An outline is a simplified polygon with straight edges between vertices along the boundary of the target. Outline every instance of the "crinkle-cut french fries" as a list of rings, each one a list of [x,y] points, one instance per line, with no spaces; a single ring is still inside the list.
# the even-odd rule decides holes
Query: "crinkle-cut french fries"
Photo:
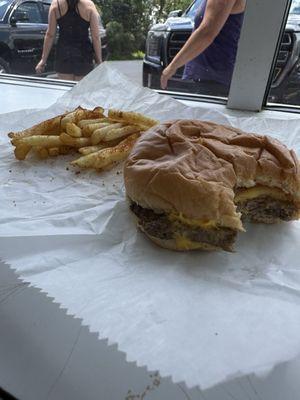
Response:
[[[114,128],[105,133],[102,139],[103,142],[107,142],[121,138],[123,138],[131,134],[136,133],[140,131],[140,128],[137,126],[133,125],[129,125],[124,127],[118,128]]]
[[[99,145],[93,145],[85,147],[78,149],[78,152],[83,155],[87,155],[93,153],[94,153],[105,148],[111,147],[115,146],[120,143],[120,140],[118,139],[107,142],[100,143]]]
[[[139,124],[135,126],[138,126],[141,132],[144,132],[152,128],[150,127],[152,126],[148,126],[141,124]]]
[[[71,136],[75,138],[82,137],[82,131],[80,127],[79,127],[74,123],[67,123],[66,126],[66,133],[70,136]]]
[[[31,148],[31,146],[26,144],[18,144],[15,148],[14,152],[16,159],[20,160],[24,160],[29,152],[30,152]]]
[[[61,119],[63,118],[63,114],[54,118],[50,119],[47,120],[37,124],[32,127],[19,132],[12,132],[8,133],[8,136],[12,139],[19,139],[35,135],[58,135],[60,131],[60,127]]]
[[[38,146],[34,147],[33,149],[36,153],[40,159],[47,159],[49,157],[49,153],[47,148]]]
[[[55,157],[59,155],[60,155],[60,151],[59,147],[52,147],[54,148],[49,148],[48,151],[50,157]]]
[[[110,122],[102,122],[98,123],[100,122],[96,123],[92,123],[87,125],[82,128],[83,136],[88,137],[90,137],[93,133],[95,130],[100,129],[106,127],[110,125]]]
[[[108,117],[114,120],[126,122],[129,124],[136,125],[143,125],[149,127],[150,127],[154,126],[158,124],[158,121],[135,112],[128,112],[112,109],[110,109],[108,113]]]
[[[107,122],[107,118],[106,118],[102,117],[104,118],[88,119],[84,119],[77,122],[77,124],[81,129],[88,125],[97,123],[106,122]]]
[[[87,155],[93,153],[94,153],[107,147],[106,144],[101,144],[99,145],[94,145],[83,147],[78,149],[78,152],[83,155]]]
[[[140,135],[138,134],[133,134],[128,137],[122,141],[116,146],[105,149],[100,151],[100,154],[95,163],[94,168],[97,169],[102,169],[106,167],[111,164],[125,160],[129,154]]]
[[[87,168],[102,169],[113,163],[118,162],[123,160],[127,157],[140,134],[136,133],[131,135],[122,141],[117,145],[113,147],[106,148],[94,153],[81,157],[76,160],[71,162],[72,165],[77,166],[83,168]]]
[[[10,132],[8,136],[11,138],[11,142],[15,147],[14,153],[17,160],[24,160],[31,151],[41,159],[78,152],[83,156],[72,162],[73,165],[84,168],[105,169],[112,166],[113,164],[126,158],[137,139],[143,133],[158,122],[135,112],[125,112],[117,110],[109,110],[107,118],[104,114],[103,108],[97,106],[94,110],[89,110],[79,107],[72,111],[43,122],[23,131],[14,133]]]
[[[75,122],[83,118],[88,119],[104,118],[103,111],[104,113],[104,109],[100,107],[97,107],[93,110],[86,110],[80,107],[70,113],[66,113],[44,121],[33,126],[20,132],[11,132],[7,135],[11,138],[18,138],[37,135],[58,135],[62,132],[61,126],[66,124],[68,122]]]
[[[59,146],[63,144],[59,136],[54,135],[48,136],[38,135],[34,135],[36,136],[31,136],[23,137],[20,139],[12,139],[12,144],[16,146],[17,146],[21,144],[32,146],[37,146],[49,148],[50,147],[55,147]]]
[[[104,118],[104,113],[103,115],[104,109],[101,107],[97,107],[92,110],[89,110],[78,107],[78,108],[71,112],[65,115],[61,120],[61,126],[62,130],[66,130],[66,124],[69,123],[76,123],[84,119],[93,119]]]
[[[60,155],[67,155],[73,152],[74,152],[74,148],[70,146],[64,145],[63,145],[59,147],[59,151]]]
[[[113,129],[121,128],[124,125],[121,123],[114,123],[104,127],[103,127],[94,131],[91,136],[91,141],[93,145],[96,145],[100,143],[108,132]]]
[[[76,148],[85,147],[92,143],[91,142],[89,138],[79,137],[80,138],[75,138],[71,136],[64,132],[62,132],[59,137],[59,138],[64,145],[67,145]]]

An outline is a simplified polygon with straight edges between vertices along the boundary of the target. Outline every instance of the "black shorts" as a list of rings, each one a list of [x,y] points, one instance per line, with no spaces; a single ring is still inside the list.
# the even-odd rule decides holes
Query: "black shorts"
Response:
[[[93,68],[93,52],[91,43],[83,44],[79,45],[77,44],[74,46],[62,43],[58,43],[56,51],[56,59],[55,68],[57,73],[66,74],[72,74],[78,76],[83,76],[89,73]]]

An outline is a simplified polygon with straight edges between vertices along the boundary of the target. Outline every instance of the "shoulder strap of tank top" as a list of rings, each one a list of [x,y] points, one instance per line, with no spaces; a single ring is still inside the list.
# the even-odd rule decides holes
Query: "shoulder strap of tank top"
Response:
[[[77,13],[78,16],[82,18],[79,10],[79,1],[76,1],[76,3],[74,7],[73,6],[73,10]],[[67,0],[69,1],[71,0]]]

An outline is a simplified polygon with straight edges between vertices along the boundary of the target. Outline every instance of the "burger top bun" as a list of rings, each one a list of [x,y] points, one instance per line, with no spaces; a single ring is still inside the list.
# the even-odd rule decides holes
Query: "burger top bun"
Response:
[[[243,229],[239,214],[234,203],[235,190],[239,188],[248,188],[258,184],[266,186],[279,188],[292,196],[294,202],[300,204],[300,186],[299,163],[295,154],[279,141],[269,137],[245,133],[232,127],[194,120],[176,120],[159,125],[146,132],[138,141],[126,162],[124,170],[125,185],[128,197],[141,206],[158,212],[175,213],[182,213],[185,217],[205,221],[214,221],[217,225],[239,230]]]

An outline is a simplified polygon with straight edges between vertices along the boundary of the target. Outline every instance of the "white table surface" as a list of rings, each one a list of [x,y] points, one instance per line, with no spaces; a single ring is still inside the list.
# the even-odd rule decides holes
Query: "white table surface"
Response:
[[[11,269],[0,261],[0,386],[21,400],[83,400],[145,400],[188,400],[298,400],[300,396],[300,356],[295,360],[276,367],[271,374],[263,378],[258,378],[252,375],[237,379],[205,391],[195,388],[189,391],[184,384],[173,384],[170,379],[162,379],[157,375],[126,361],[124,354],[118,351],[116,347],[108,347],[105,341],[100,341],[95,334],[91,334],[86,327],[82,327],[79,320],[69,316],[37,290],[21,283]],[[65,87],[44,85],[38,87],[27,84],[0,81],[0,112],[4,113],[25,108],[37,108],[49,106],[68,89]]]

